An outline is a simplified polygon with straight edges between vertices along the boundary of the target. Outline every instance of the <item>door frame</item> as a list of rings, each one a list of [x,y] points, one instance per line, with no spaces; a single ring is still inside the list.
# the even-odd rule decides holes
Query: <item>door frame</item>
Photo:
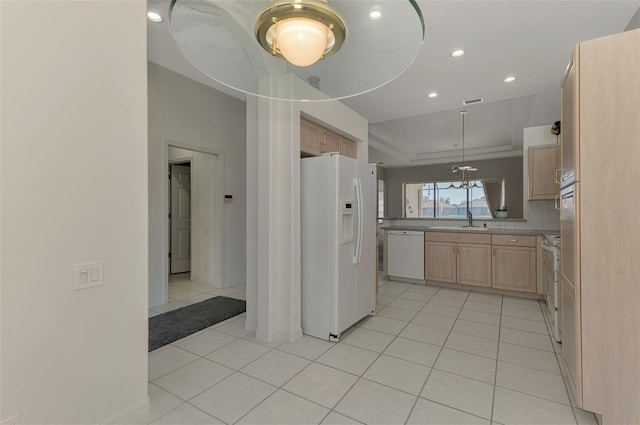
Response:
[[[170,179],[169,177],[168,193],[168,200],[167,204],[168,210],[167,218],[168,222],[168,245],[167,243],[168,252],[171,253],[172,242],[171,231],[171,220],[173,219],[168,217],[173,217],[172,213],[172,209],[171,186]],[[168,172],[171,177],[171,165],[178,165],[189,164],[190,170],[191,181],[193,177],[192,167],[193,165],[193,156],[189,157],[186,157],[168,160]],[[190,252],[193,252],[192,234],[192,230],[190,227],[189,231],[190,235]],[[171,261],[169,258],[168,264],[169,276],[171,273]],[[192,204],[191,193],[190,196],[190,212],[192,209]],[[191,271],[191,258],[189,259],[190,264],[189,271]]]
[[[162,177],[167,180],[166,170],[169,163],[169,147],[173,147],[206,154],[214,155],[218,157],[218,165],[217,178],[214,184],[218,198],[214,208],[215,215],[214,226],[214,230],[219,236],[217,243],[217,256],[212,260],[214,264],[209,264],[215,271],[214,286],[217,288],[223,288],[223,263],[222,259],[223,253],[224,227],[222,224],[222,206],[224,167],[224,156],[223,152],[171,139],[165,139],[163,144],[162,155],[162,161],[165,172]],[[162,210],[164,221],[162,240],[166,255],[163,255],[163,263],[164,273],[162,274],[165,304],[168,300],[168,280],[170,269],[168,254],[169,250],[169,207],[168,190],[162,190]],[[192,161],[192,178],[193,176],[193,163]]]

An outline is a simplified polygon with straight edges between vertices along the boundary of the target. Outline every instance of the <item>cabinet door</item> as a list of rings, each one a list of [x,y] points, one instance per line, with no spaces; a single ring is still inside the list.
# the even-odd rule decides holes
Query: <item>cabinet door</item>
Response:
[[[318,126],[306,120],[301,120],[300,137],[300,149],[303,156],[317,156],[321,154],[321,137],[322,129]]]
[[[580,273],[580,267],[578,267],[578,258],[580,258],[580,246],[578,238],[579,220],[577,207],[578,187],[581,183],[576,183],[560,191],[560,217],[562,248],[560,254],[560,272],[573,284],[577,284],[579,291]]]
[[[561,159],[560,182],[561,188],[579,180],[579,120],[578,116],[579,110],[579,72],[578,68],[579,58],[579,47],[576,47],[571,61],[567,69],[561,88],[561,132],[560,136],[561,144]]]
[[[556,176],[556,171],[559,167],[559,161],[560,147],[557,145],[540,145],[536,146],[529,146],[528,151],[529,200],[553,200],[558,193],[559,187],[555,180]]]
[[[576,290],[573,284],[563,276],[561,280],[561,314],[560,318],[562,330],[562,356],[563,362],[568,372],[569,377],[570,389],[578,406],[582,408],[582,389],[581,380],[582,376],[581,365],[581,339],[579,314],[579,304],[577,303]]]
[[[491,287],[491,245],[461,244],[457,244],[457,282],[462,284]]]
[[[356,142],[353,141],[348,139],[342,138],[341,142],[341,146],[340,153],[344,155],[352,158],[357,159],[357,146]]]
[[[456,243],[432,242],[425,242],[425,276],[426,280],[431,280],[443,282],[456,283]]]
[[[536,293],[536,248],[526,247],[493,246],[493,250],[492,273],[493,271],[492,288],[532,293]]]
[[[324,129],[322,131],[322,140],[321,151],[322,153],[331,152],[340,152],[341,138],[340,136],[328,130]]]

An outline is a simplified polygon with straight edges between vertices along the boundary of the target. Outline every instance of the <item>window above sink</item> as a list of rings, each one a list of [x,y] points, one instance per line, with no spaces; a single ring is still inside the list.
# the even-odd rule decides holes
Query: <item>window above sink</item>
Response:
[[[492,211],[504,205],[504,178],[493,178],[485,179],[469,180],[469,188],[452,188],[452,186],[459,186],[459,181],[440,181],[409,183],[403,183],[403,217],[408,218],[467,219],[469,210],[475,219],[493,219]]]

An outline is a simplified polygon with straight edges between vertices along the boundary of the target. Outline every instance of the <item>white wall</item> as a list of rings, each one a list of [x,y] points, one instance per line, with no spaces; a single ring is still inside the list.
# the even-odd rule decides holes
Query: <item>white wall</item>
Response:
[[[147,127],[146,0],[118,1],[51,2],[47,1],[0,1],[1,93],[1,248],[0,421],[19,413],[21,424],[99,423],[128,409],[147,405]],[[104,286],[72,291],[71,265],[96,260],[104,260]]]
[[[219,167],[219,156],[170,146],[168,152],[168,160],[185,159],[191,160],[191,191],[190,195],[191,205],[191,280],[219,286],[222,282],[221,265],[221,229],[220,208],[222,204],[219,192],[219,183],[221,179]],[[166,248],[169,250],[169,243]]]
[[[523,138],[523,180],[524,216],[531,229],[538,229],[559,230],[560,226],[559,211],[555,209],[554,201],[548,200],[543,200],[529,201],[528,154],[528,146],[547,144],[557,144],[557,137],[551,133],[551,125],[542,126],[525,128]]]
[[[338,101],[306,102],[271,101],[252,97],[247,100],[247,314],[246,328],[256,331],[257,338],[268,341],[279,339],[291,341],[301,336],[300,302],[300,118],[301,114],[327,127],[358,141],[358,159],[361,164],[368,164],[368,121]],[[294,79],[290,82],[294,90],[315,90],[304,83]]]
[[[149,303],[151,307],[166,302],[166,283],[168,271],[166,214],[167,196],[166,184],[167,176],[167,148],[169,144],[196,150],[219,153],[222,170],[222,194],[233,195],[234,202],[222,205],[222,281],[215,284],[226,287],[245,284],[246,278],[246,228],[245,224],[246,186],[246,120],[245,103],[152,63],[149,63]]]

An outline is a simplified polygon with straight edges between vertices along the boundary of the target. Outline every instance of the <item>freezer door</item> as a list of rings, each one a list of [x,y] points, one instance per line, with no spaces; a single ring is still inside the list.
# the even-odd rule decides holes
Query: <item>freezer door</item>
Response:
[[[355,306],[356,314],[356,321],[374,312],[375,308],[376,278],[376,258],[377,243],[376,239],[377,191],[377,176],[375,164],[365,164],[367,165],[358,169],[358,177],[361,190],[360,203],[357,207],[361,221],[359,228],[361,232],[359,240],[360,244],[356,249],[357,262],[356,267],[356,285],[355,292],[356,302]]]
[[[333,334],[338,335],[357,321],[355,309],[356,297],[356,266],[352,263],[357,237],[357,211],[355,182],[357,177],[356,160],[340,155],[332,155],[332,160],[336,162],[338,174],[336,192],[338,209],[330,212],[338,217],[341,223],[335,231],[340,233],[338,240],[336,265],[337,263],[337,279],[332,288],[333,309],[332,313],[331,328]],[[345,211],[347,203],[351,205],[352,211],[351,215]]]

